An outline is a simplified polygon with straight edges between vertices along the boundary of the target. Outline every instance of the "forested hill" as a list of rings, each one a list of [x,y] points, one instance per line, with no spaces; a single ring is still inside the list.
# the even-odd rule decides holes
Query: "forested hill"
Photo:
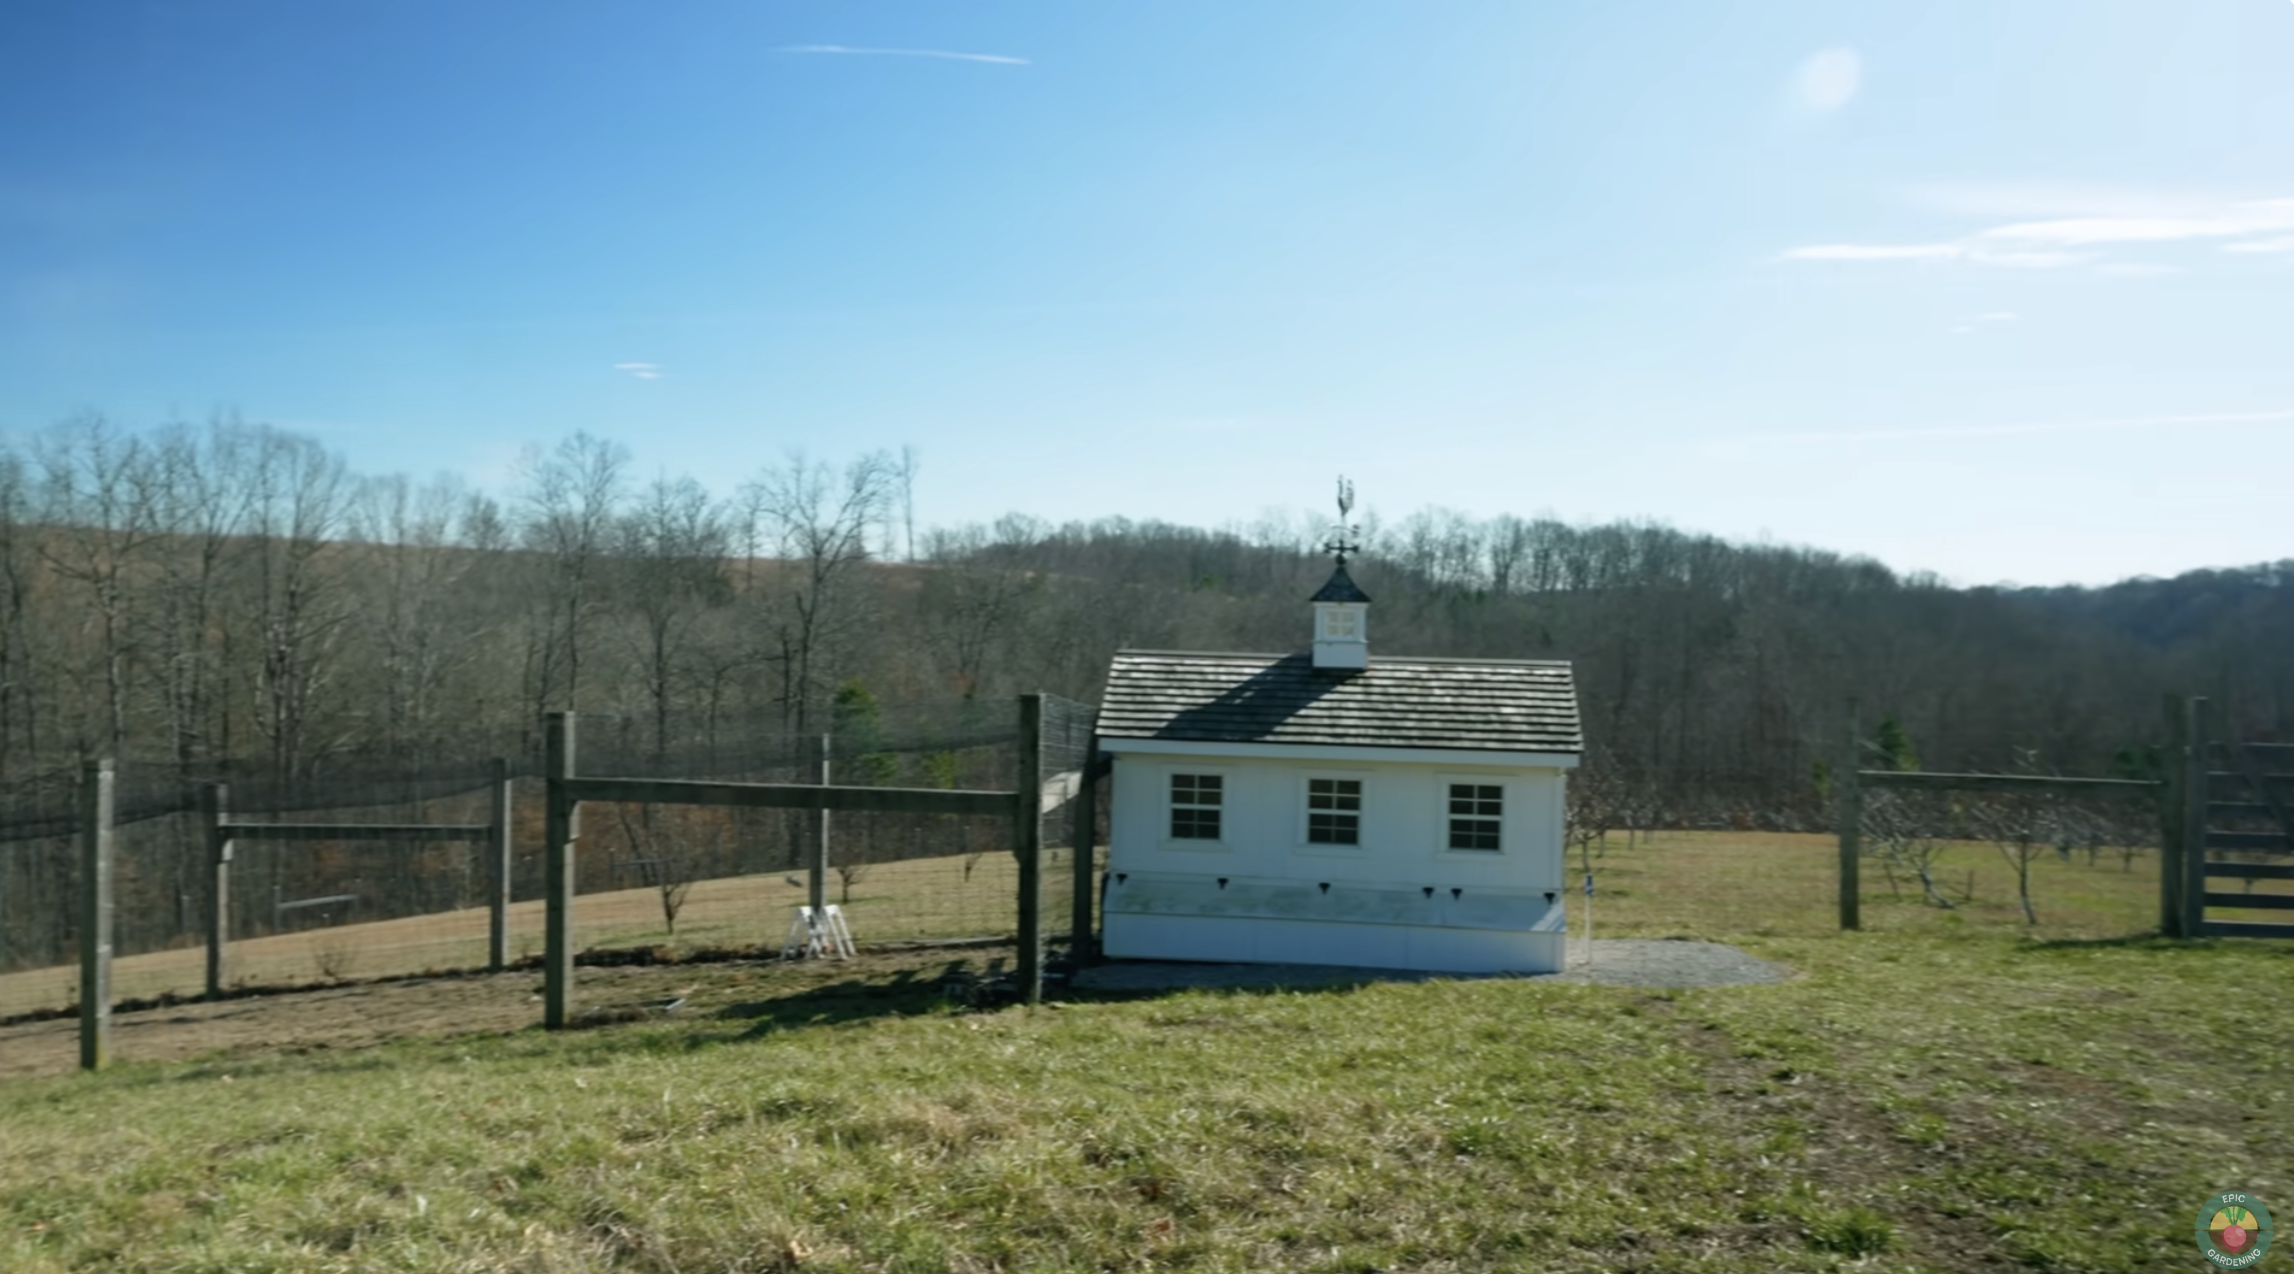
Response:
[[[2250,622],[2269,623],[2273,608],[2282,606],[2294,584],[2294,559],[2234,569],[2192,571],[2170,579],[2141,578],[2093,589],[2066,588],[2022,590],[2017,594],[2057,610],[2068,622],[2098,625],[2117,631],[2157,650],[2168,650],[2229,625]]]
[[[356,473],[314,440],[240,424],[136,433],[84,419],[0,452],[0,783],[49,772],[96,754],[189,775],[252,767],[283,777],[405,761],[530,751],[542,711],[570,705],[665,745],[703,732],[819,730],[872,713],[883,722],[969,698],[987,707],[1024,688],[1091,699],[1116,648],[1294,650],[1309,641],[1309,597],[1330,570],[1310,518],[1208,531],[1118,520],[1057,527],[1016,514],[987,527],[917,528],[909,515],[917,465],[889,454],[775,465],[720,501],[688,477],[639,481],[616,445],[581,435],[534,457],[511,495]],[[1591,741],[1606,762],[1677,807],[1699,801],[1773,806],[1808,794],[1812,761],[1837,751],[1848,695],[1859,697],[1867,727],[1894,716],[1928,768],[2031,766],[2091,773],[2142,765],[2169,691],[2210,695],[2240,736],[2294,738],[2294,592],[2287,563],[2082,589],[1958,589],[1817,549],[1735,544],[1655,525],[1573,526],[1532,518],[1471,519],[1434,510],[1364,527],[1366,548],[1352,572],[1369,594],[1372,653],[1574,659]]]

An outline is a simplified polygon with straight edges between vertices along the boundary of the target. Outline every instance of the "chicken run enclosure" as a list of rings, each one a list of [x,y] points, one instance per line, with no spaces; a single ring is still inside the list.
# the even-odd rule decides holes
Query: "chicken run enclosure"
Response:
[[[109,1007],[436,972],[541,969],[551,1025],[574,1011],[577,964],[779,953],[800,907],[834,906],[862,944],[1018,941],[1017,994],[1064,970],[1075,943],[1091,941],[1094,872],[1075,868],[1099,837],[1090,706],[1032,694],[1019,701],[891,710],[831,733],[736,728],[725,722],[678,738],[651,718],[552,714],[531,756],[400,767],[374,766],[280,782],[241,773],[184,777],[165,766],[100,762],[13,789],[0,809],[0,1020],[67,1012],[107,1019]]]

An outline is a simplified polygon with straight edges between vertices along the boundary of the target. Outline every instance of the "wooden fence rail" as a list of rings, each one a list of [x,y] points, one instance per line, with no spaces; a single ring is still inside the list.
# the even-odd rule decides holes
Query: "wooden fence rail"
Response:
[[[575,846],[580,835],[580,805],[589,801],[812,810],[824,820],[832,810],[1009,817],[1011,821],[1020,877],[1016,979],[1020,996],[1030,1004],[1041,999],[1042,931],[1040,906],[1043,695],[1030,693],[1019,699],[1019,779],[1013,791],[991,791],[839,786],[829,783],[823,747],[822,783],[748,783],[582,776],[577,774],[577,717],[571,712],[551,712],[545,719],[546,842],[544,1024],[558,1030],[570,1024],[574,981],[573,920],[576,880]],[[817,825],[812,853],[812,898],[818,904],[827,865],[826,822]]]
[[[494,759],[488,786],[492,818],[485,824],[367,823],[290,823],[237,820],[229,816],[229,787],[222,783],[207,784],[201,789],[199,804],[209,850],[206,992],[208,999],[221,999],[227,986],[231,864],[240,841],[301,841],[478,842],[488,849],[489,969],[501,972],[508,964],[507,912],[511,880],[511,783],[507,759]]]
[[[2294,895],[2238,893],[2207,889],[2208,878],[2294,879],[2294,864],[2237,862],[2213,857],[2210,852],[2294,852],[2294,773],[2262,768],[2294,762],[2294,745],[2209,742],[2205,727],[2206,699],[2166,697],[2163,716],[2168,740],[2160,752],[2165,778],[2142,780],[2036,775],[1963,774],[1864,770],[1857,764],[1863,747],[1855,702],[1849,700],[1847,750],[1842,769],[1839,818],[1840,928],[1860,927],[1859,866],[1863,797],[1865,787],[1934,792],[2148,794],[2157,802],[2161,839],[2160,932],[2171,937],[2221,936],[2294,938],[2294,924],[2209,920],[2207,907],[2294,911]],[[2275,831],[2214,827],[2217,817],[2274,822]],[[2212,799],[2238,790],[2244,799]],[[2233,768],[2211,768],[2220,760]]]

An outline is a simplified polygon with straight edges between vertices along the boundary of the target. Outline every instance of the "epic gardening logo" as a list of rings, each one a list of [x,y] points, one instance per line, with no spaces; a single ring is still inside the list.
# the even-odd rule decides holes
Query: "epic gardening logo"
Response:
[[[2194,1226],[2194,1236],[2200,1252],[2212,1265],[2225,1269],[2245,1269],[2255,1264],[2269,1248],[2272,1229],[2269,1213],[2257,1197],[2243,1192],[2231,1191],[2213,1196],[2199,1208]]]

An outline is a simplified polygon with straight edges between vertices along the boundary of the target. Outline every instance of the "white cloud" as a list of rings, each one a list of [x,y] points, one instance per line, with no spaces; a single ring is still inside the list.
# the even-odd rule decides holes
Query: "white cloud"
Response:
[[[628,374],[638,379],[647,380],[659,379],[662,373],[659,365],[646,362],[626,362],[614,364],[614,369]]]
[[[2153,216],[2093,216],[2011,224],[1980,232],[1987,239],[2041,243],[2071,247],[2140,242],[2154,243],[2240,236],[2294,230],[2294,198],[2231,203],[2205,214],[2169,217]]]
[[[1805,60],[1796,71],[1795,82],[1800,101],[1817,111],[1833,111],[1845,105],[1856,96],[1860,88],[1862,67],[1859,54],[1852,48],[1841,47],[1819,51]]]
[[[926,49],[855,47],[832,45],[801,45],[776,47],[773,52],[820,55],[895,56],[932,58],[1007,65],[1030,65],[1029,59],[1011,56]]]
[[[1788,260],[1874,261],[1926,259],[1959,260],[1990,266],[2051,269],[2094,262],[2103,251],[2126,245],[2169,245],[2211,240],[2231,240],[2221,245],[2227,252],[2270,253],[2294,251],[2294,199],[2279,198],[2221,203],[2201,209],[2187,203],[2170,214],[2159,210],[2164,201],[2141,213],[2115,212],[2012,222],[1979,230],[1948,242],[1917,244],[1829,244],[1790,249],[1782,255]],[[2100,267],[2106,272],[2125,275],[2173,273],[2173,267],[2107,263]]]

